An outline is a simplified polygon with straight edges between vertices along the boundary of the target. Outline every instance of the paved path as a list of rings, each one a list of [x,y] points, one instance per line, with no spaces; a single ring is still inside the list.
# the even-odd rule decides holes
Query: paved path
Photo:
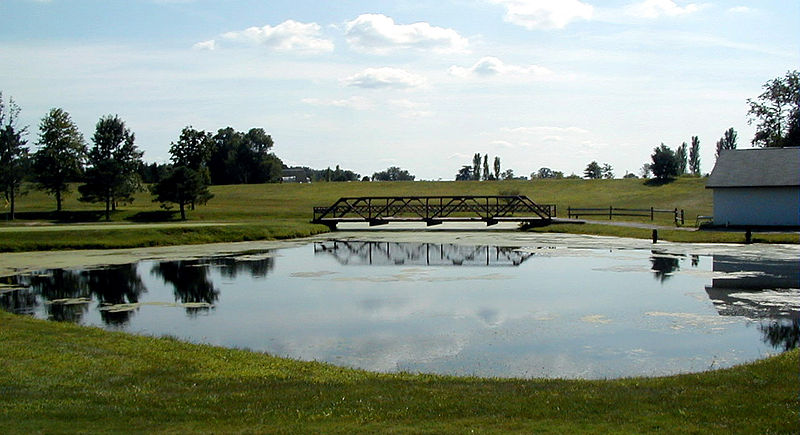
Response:
[[[202,222],[175,222],[153,223],[121,223],[114,222],[110,223],[72,224],[28,224],[0,226],[0,233],[17,232],[59,231],[76,231],[99,230],[134,229],[169,228],[184,227],[196,227],[217,226],[234,225],[230,223]]]

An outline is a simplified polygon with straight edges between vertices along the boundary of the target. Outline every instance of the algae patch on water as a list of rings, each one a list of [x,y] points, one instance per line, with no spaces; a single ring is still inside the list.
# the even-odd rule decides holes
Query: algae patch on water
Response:
[[[177,307],[182,308],[198,309],[209,308],[213,308],[215,305],[205,302],[188,302],[184,303],[168,302],[154,302],[111,304],[102,305],[98,310],[111,313],[116,313],[133,311],[143,306]]]

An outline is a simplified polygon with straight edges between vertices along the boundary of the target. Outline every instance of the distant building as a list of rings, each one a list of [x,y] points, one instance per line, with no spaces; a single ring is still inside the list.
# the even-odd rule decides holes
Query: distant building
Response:
[[[791,148],[765,148],[722,151],[706,184],[706,188],[713,189],[714,225],[752,226],[800,226],[800,147]]]
[[[308,178],[304,169],[302,168],[284,168],[282,171],[282,183],[309,183],[310,179]]]

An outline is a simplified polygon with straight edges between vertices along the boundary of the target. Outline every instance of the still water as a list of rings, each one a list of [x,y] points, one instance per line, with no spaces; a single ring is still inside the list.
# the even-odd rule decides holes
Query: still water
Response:
[[[643,375],[654,376],[719,368],[757,359],[798,346],[800,310],[800,270],[797,259],[726,255],[694,255],[655,249],[576,249],[563,246],[510,247],[443,244],[355,241],[319,241],[281,249],[168,261],[142,261],[130,264],[67,270],[46,270],[0,279],[0,305],[7,310],[37,317],[159,336],[169,335],[196,342],[248,349],[303,360],[313,360],[383,372],[403,371],[446,374],[510,377],[608,378]]]

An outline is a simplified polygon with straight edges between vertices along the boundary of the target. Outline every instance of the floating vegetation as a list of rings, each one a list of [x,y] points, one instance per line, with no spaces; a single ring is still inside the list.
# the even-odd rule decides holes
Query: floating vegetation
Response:
[[[295,272],[290,274],[291,277],[300,278],[311,278],[324,277],[324,276],[336,274],[336,272],[326,271],[315,271],[313,272]]]
[[[91,303],[91,298],[80,297],[82,298],[66,298],[49,300],[44,302],[47,305],[74,305],[87,304]]]
[[[607,324],[612,322],[612,320],[605,316],[600,314],[596,314],[594,315],[588,315],[581,318],[580,320],[587,323],[602,324]]]
[[[133,311],[143,306],[150,306],[173,307],[196,309],[205,309],[215,307],[211,304],[206,302],[189,302],[185,303],[165,302],[144,302],[142,303],[134,303],[112,304],[99,307],[99,310],[104,312],[115,313]]]

